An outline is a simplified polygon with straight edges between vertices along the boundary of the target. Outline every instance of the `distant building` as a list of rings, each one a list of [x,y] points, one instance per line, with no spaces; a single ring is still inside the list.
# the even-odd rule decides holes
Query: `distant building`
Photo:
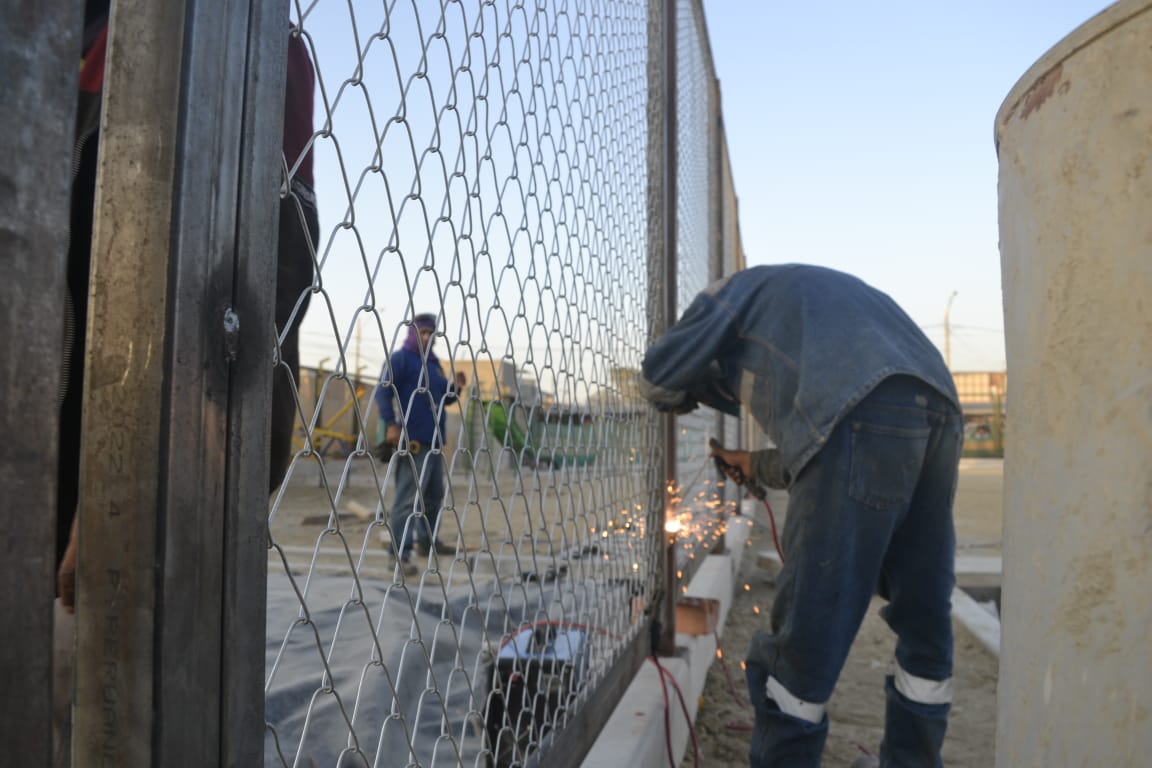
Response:
[[[1003,456],[1005,417],[1005,407],[1007,391],[1007,376],[1005,371],[986,372],[952,372],[963,413],[965,428],[964,454],[968,456]]]
[[[952,372],[954,381],[966,421],[984,418],[1003,413],[1006,394],[1007,376],[1003,370],[993,372]]]
[[[537,407],[546,409],[552,406],[555,399],[552,394],[541,391],[536,381],[519,373],[510,361],[481,358],[474,362],[466,358],[452,360],[453,370],[465,373],[468,379],[468,384],[482,401],[516,401],[526,407]]]

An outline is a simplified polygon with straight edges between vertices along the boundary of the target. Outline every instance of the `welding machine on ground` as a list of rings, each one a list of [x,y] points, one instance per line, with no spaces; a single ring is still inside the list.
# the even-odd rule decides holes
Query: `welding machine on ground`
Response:
[[[544,736],[562,721],[571,701],[578,695],[587,666],[589,631],[584,627],[554,622],[541,622],[520,629],[505,638],[496,657],[492,672],[492,686],[486,713],[486,726],[496,768],[524,764],[527,752],[536,747]]]

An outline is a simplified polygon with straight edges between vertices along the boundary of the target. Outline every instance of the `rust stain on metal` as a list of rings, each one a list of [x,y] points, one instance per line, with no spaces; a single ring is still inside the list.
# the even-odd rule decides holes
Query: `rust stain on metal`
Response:
[[[1031,113],[1037,110],[1059,89],[1059,93],[1066,93],[1070,86],[1070,83],[1062,81],[1062,63],[1046,73],[1025,95],[1020,119],[1027,119]]]

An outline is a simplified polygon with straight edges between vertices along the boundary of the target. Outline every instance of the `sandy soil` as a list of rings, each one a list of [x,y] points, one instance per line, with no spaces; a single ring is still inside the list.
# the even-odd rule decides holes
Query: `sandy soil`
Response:
[[[757,566],[757,553],[773,548],[765,514],[761,513],[755,520],[743,561],[740,584],[749,588],[738,590],[722,635],[723,659],[710,669],[696,724],[702,765],[717,768],[746,766],[752,716],[740,663],[755,631],[765,623],[774,592],[769,573]],[[877,600],[865,621],[829,706],[830,732],[825,752],[825,766],[848,766],[865,749],[875,754],[883,737],[884,678],[890,667],[895,638],[877,613],[882,601]],[[998,659],[980,646],[961,624],[956,624],[955,673],[956,694],[943,754],[945,766],[959,768],[985,768],[994,764]],[[964,460],[956,508],[959,553],[1000,554],[1002,462],[994,460]],[[782,495],[769,500],[781,518],[787,499]],[[691,745],[683,765],[694,765]]]

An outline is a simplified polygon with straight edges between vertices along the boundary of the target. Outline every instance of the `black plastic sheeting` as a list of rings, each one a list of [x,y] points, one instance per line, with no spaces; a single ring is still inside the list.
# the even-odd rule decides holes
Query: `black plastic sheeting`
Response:
[[[269,574],[266,676],[272,675],[266,694],[265,760],[268,766],[386,766],[493,766],[510,764],[507,728],[498,748],[486,736],[485,719],[495,660],[524,626],[577,627],[582,630],[578,672],[565,675],[560,699],[572,704],[595,678],[610,656],[609,649],[625,642],[618,634],[628,631],[632,599],[639,591],[634,581],[621,579],[608,582],[575,581],[564,574],[524,574],[512,585],[477,581],[448,588],[410,582],[406,585],[341,576],[313,575],[307,585],[308,616],[302,618],[296,589],[305,589],[305,576],[296,576],[295,588],[284,572]],[[615,628],[596,627],[591,616],[577,614],[576,604],[593,607],[599,617],[614,617]],[[537,729],[542,718],[558,723],[564,712],[537,712]],[[511,726],[526,738],[524,716]]]

